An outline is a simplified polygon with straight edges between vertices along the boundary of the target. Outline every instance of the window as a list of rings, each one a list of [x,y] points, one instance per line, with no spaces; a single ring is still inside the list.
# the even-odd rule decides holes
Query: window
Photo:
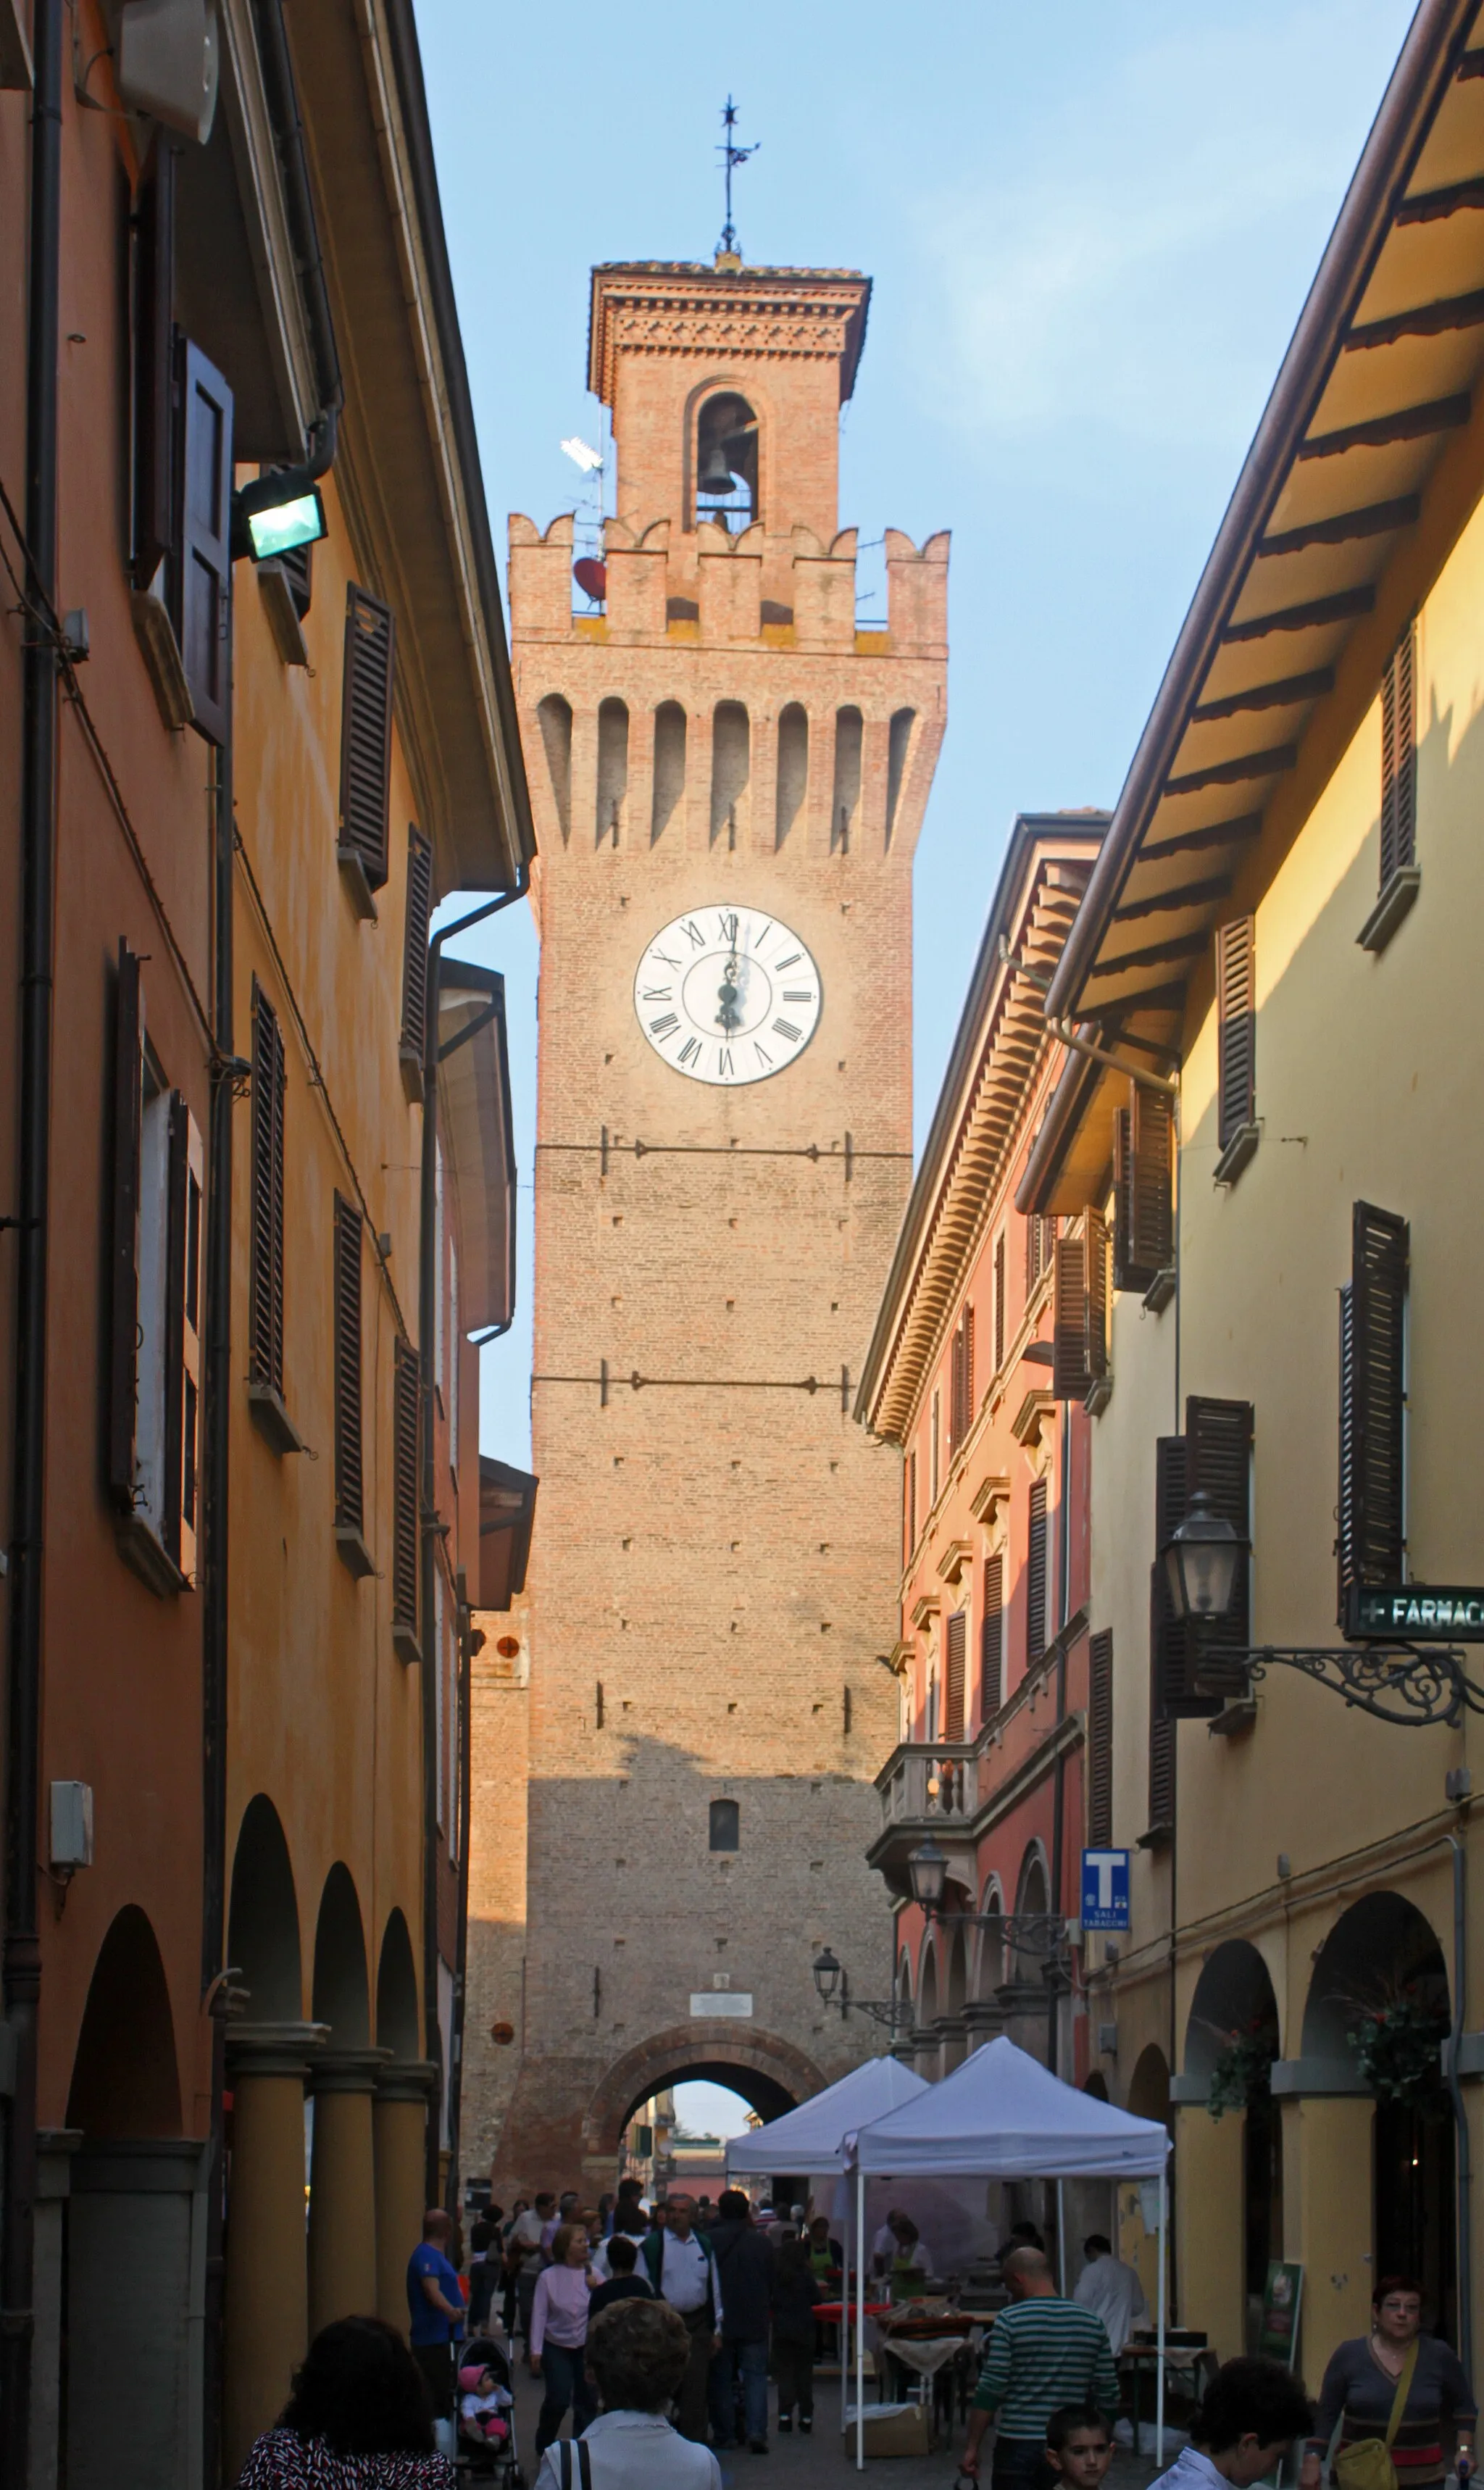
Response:
[[[994,1371],[997,1377],[1004,1371],[1006,1341],[1006,1312],[1005,1291],[1006,1270],[1006,1241],[1003,1229],[994,1247]]]
[[[1414,622],[1410,621],[1388,662],[1382,686],[1382,768],[1380,863],[1381,885],[1383,890],[1398,871],[1414,864],[1416,815],[1415,678],[1416,634]]]
[[[1044,1655],[1047,1639],[1048,1523],[1048,1490],[1045,1478],[1033,1481],[1030,1496],[1027,1571],[1027,1631],[1026,1663],[1028,1669],[1034,1666]]]
[[[863,725],[860,709],[851,705],[836,712],[832,805],[830,823],[830,852],[848,855],[853,833],[857,829],[860,796]]]
[[[742,811],[750,775],[750,729],[747,709],[740,703],[725,700],[717,705],[713,715],[712,795],[710,831],[711,846],[736,851],[739,829],[745,827]]]
[[[1104,1630],[1091,1636],[1088,1744],[1087,1842],[1090,1847],[1108,1847],[1113,1840],[1113,1636]]]
[[[571,752],[573,719],[570,705],[563,695],[555,693],[544,696],[538,706],[538,722],[551,788],[552,799],[564,844],[568,840],[570,831],[570,796]]]
[[[1129,1106],[1115,1115],[1114,1154],[1114,1288],[1146,1293],[1160,1273],[1174,1262],[1172,1178],[1173,1167],[1173,1111],[1169,1095],[1131,1081]]]
[[[725,391],[705,399],[698,410],[695,459],[696,521],[709,520],[740,532],[759,518],[759,430],[757,418],[747,401],[737,392]]]
[[[917,1542],[917,1454],[914,1449],[909,1455],[906,1466],[906,1503],[904,1566],[909,1562]]]
[[[1199,1643],[1200,1674],[1195,1673],[1196,1645],[1184,1623],[1175,1616],[1160,1552],[1185,1517],[1189,1498],[1198,1489],[1206,1494],[1214,1515],[1229,1521],[1244,1542],[1250,1540],[1250,1481],[1254,1412],[1250,1404],[1191,1396],[1186,1402],[1186,1433],[1156,1442],[1155,1548],[1151,1572],[1151,1701],[1172,1719],[1210,1718],[1246,1690],[1245,1665],[1233,1656],[1250,1645],[1250,1563],[1238,1565],[1232,1606],[1226,1616],[1207,1621]]]
[[[975,1405],[974,1380],[975,1311],[971,1306],[965,1312],[953,1335],[950,1353],[949,1401],[949,1450],[956,1451],[967,1435],[973,1421]]]
[[[713,1852],[737,1852],[740,1848],[740,1806],[736,1800],[718,1799],[710,1803],[709,1847]]]
[[[780,849],[801,814],[807,789],[809,731],[806,711],[799,703],[790,703],[779,712],[775,814],[775,846]]]
[[[1340,1291],[1339,1492],[1336,1550],[1341,1623],[1351,1586],[1404,1580],[1407,1550],[1405,1487],[1407,1387],[1406,1363],[1410,1232],[1407,1221],[1360,1201],[1353,1206],[1353,1278]]]
[[[428,996],[428,947],[433,883],[433,853],[430,841],[414,825],[409,825],[404,944],[402,1019],[399,1042],[399,1058],[404,1088],[411,1104],[423,1098]]]
[[[966,1610],[960,1609],[946,1619],[946,1643],[944,1738],[955,1742],[964,1739],[968,1617]]]
[[[936,1388],[931,1397],[930,1413],[930,1505],[936,1505],[940,1489],[941,1452],[941,1394]]]
[[[248,1346],[249,1399],[260,1429],[279,1451],[300,1446],[284,1406],[284,1216],[286,1072],[284,1047],[277,1016],[254,977],[252,989],[252,1077]]]
[[[595,843],[597,848],[619,847],[628,780],[628,709],[621,699],[608,697],[599,704],[597,723],[597,756]]]
[[[182,430],[180,449],[180,516],[172,615],[198,731],[212,742],[224,743],[229,733],[231,565],[229,544],[233,459],[233,398],[221,376],[192,343],[182,338],[178,385]]]
[[[889,849],[894,831],[907,765],[915,714],[912,709],[902,709],[893,713],[889,724],[888,738],[886,846]]]
[[[983,1606],[980,1630],[980,1724],[988,1723],[1002,1706],[1004,1684],[1004,1555],[996,1554],[985,1559],[983,1567]]]
[[[394,622],[390,607],[353,583],[347,589],[342,708],[341,768],[337,859],[352,881],[361,913],[375,915],[370,896],[387,882],[394,641]]]
[[[1050,1266],[1057,1231],[1056,1218],[1045,1218],[1033,1213],[1026,1221],[1026,1282],[1028,1298],[1034,1290],[1046,1269]]]
[[[134,469],[131,569],[135,588],[142,594],[157,589],[161,565],[176,547],[173,440],[174,349],[174,201],[177,150],[161,142],[153,149],[137,190],[133,225],[132,381]]]
[[[1249,914],[1219,928],[1216,937],[1216,998],[1218,1017],[1218,1141],[1222,1154],[1216,1169],[1217,1181],[1233,1181],[1256,1146],[1258,1136],[1255,1120],[1255,993],[1254,920]]]
[[[661,702],[655,712],[651,834],[651,844],[656,843],[677,812],[684,793],[686,768],[686,712],[678,701]]]
[[[419,1553],[419,1440],[420,1361],[411,1345],[398,1338],[394,1347],[393,1390],[392,1626],[394,1650],[410,1664],[421,1659],[420,1625],[418,1609]]]
[[[120,1550],[152,1588],[162,1594],[191,1585],[196,1571],[199,1514],[199,1425],[201,1383],[203,1151],[200,1135],[181,1092],[170,1088],[148,1038],[140,958],[121,941],[115,994],[115,1103],[108,1463],[109,1486],[121,1515]]]
[[[359,1578],[375,1570],[364,1537],[363,1469],[362,1285],[363,1220],[359,1208],[336,1192],[334,1206],[334,1403],[335,1532],[337,1549],[348,1569]]]
[[[1084,1214],[1082,1238],[1059,1235],[1053,1246],[1054,1280],[1053,1393],[1057,1399],[1083,1400],[1107,1371],[1107,1231],[1100,1213],[1091,1208]]]

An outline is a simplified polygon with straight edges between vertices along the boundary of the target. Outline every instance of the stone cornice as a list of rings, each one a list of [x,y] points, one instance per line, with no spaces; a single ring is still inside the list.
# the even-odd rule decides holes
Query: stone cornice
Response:
[[[619,353],[778,359],[822,358],[839,362],[841,402],[851,395],[864,334],[871,281],[857,272],[764,269],[719,270],[703,264],[645,263],[599,266],[592,272],[589,385],[606,405],[613,406]]]

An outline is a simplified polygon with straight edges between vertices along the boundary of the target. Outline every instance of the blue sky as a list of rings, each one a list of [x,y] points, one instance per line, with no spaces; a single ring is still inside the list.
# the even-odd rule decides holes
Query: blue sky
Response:
[[[420,0],[418,11],[449,237],[497,542],[512,507],[545,523],[576,498],[562,437],[598,434],[598,411],[584,390],[588,269],[595,259],[710,256],[722,222],[717,111],[729,89],[759,155],[737,175],[736,225],[750,261],[859,266],[876,280],[864,358],[843,426],[841,519],[866,537],[951,529],[949,727],[917,862],[916,1123],[925,1131],[1008,825],[1016,809],[1113,802],[1250,436],[1412,12],[1411,0],[1067,0],[1056,8],[949,0],[906,14],[878,0],[755,0],[744,16],[651,0],[618,11],[578,0],[540,10]],[[508,972],[522,1186],[529,1186],[535,1089],[535,935],[514,910],[470,949]],[[528,1450],[530,1219],[524,1221],[522,1321],[484,1356],[484,1447],[519,1462]]]

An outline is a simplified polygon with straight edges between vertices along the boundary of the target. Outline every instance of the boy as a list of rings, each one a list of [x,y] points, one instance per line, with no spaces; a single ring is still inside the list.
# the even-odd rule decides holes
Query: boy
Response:
[[[588,2305],[589,2325],[607,2307],[626,2299],[636,2298],[648,2299],[654,2297],[650,2281],[636,2273],[637,2249],[635,2241],[623,2232],[615,2232],[607,2244],[608,2276],[592,2292]]]
[[[1094,2406],[1069,2403],[1051,2414],[1046,2428],[1046,2455],[1052,2475],[1070,2490],[1100,2490],[1112,2463],[1113,2444],[1109,2423]]]
[[[1152,2490],[1250,2490],[1287,2457],[1295,2438],[1305,2437],[1312,2424],[1311,2410],[1301,2383],[1277,2361],[1259,2358],[1236,2358],[1223,2364],[1209,2386],[1190,2421],[1190,2443],[1152,2486]]]

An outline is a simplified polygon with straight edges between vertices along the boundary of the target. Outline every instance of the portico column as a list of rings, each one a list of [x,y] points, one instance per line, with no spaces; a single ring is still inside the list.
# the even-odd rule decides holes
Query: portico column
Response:
[[[1246,2349],[1244,2146],[1245,2111],[1228,2109],[1216,2120],[1208,2109],[1208,2077],[1179,2073],[1171,2080],[1171,2099],[1175,2113],[1175,2167],[1176,2260],[1182,2323],[1205,2330],[1220,2360],[1241,2356]]]
[[[376,2212],[372,2101],[378,2074],[392,2053],[378,2048],[330,2049],[315,2058],[311,2074],[314,2108],[308,2231],[308,2323],[310,2338],[336,2317],[370,2313],[377,2304]]]
[[[421,2241],[424,2200],[424,2179],[427,2104],[439,2077],[435,2064],[425,2061],[395,2061],[383,2065],[376,2081],[373,2115],[374,2131],[376,2310],[384,2321],[406,2332],[409,2317],[405,2275],[410,2256]]]
[[[997,2002],[990,2000],[974,2000],[965,2005],[964,2015],[967,2042],[966,2054],[972,2054],[1003,2032],[1004,2024],[1003,2012]]]
[[[1353,2062],[1300,2057],[1272,2067],[1272,2096],[1282,2103],[1284,2258],[1305,2267],[1298,2366],[1317,2379],[1339,2342],[1366,2334],[1369,2326],[1374,2227],[1372,2133],[1375,2104]]]
[[[63,2291],[66,2266],[64,2247],[65,2210],[71,2187],[72,2159],[83,2140],[81,2130],[43,2129],[38,2132],[37,2197],[35,2218],[34,2318],[30,2456],[30,2490],[56,2490],[61,2434],[61,2349],[64,2328]]]
[[[913,2027],[912,2038],[916,2071],[928,2081],[935,2081],[939,2078],[941,2049],[940,2039],[936,2026],[917,2025]]]
[[[306,2349],[308,2315],[305,2191],[305,2085],[312,2061],[323,2044],[327,2027],[303,2023],[229,2025],[226,2063],[232,2098],[231,2180],[225,2241],[223,2452],[225,2477],[233,2480],[256,2434],[270,2425],[287,2398],[292,2372]]]
[[[967,2023],[964,2014],[940,2016],[938,2027],[941,2041],[940,2062],[943,2074],[947,2075],[962,2063],[967,2053]]]

